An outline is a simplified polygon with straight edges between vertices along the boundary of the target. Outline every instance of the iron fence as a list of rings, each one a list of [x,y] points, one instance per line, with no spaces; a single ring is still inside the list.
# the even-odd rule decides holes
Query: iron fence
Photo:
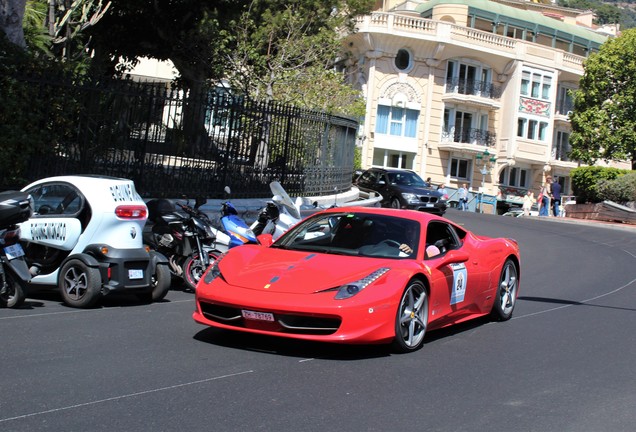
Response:
[[[348,190],[351,185],[356,134],[358,125],[355,120],[271,102],[259,102],[231,94],[222,88],[206,87],[195,90],[180,89],[165,83],[134,82],[130,80],[62,78],[51,79],[40,76],[17,78],[30,87],[29,94],[45,96],[55,94],[54,100],[37,100],[37,105],[48,104],[47,112],[39,117],[37,127],[47,131],[46,142],[38,152],[32,154],[26,170],[20,177],[29,181],[56,175],[77,174],[95,174],[131,178],[143,196],[164,197],[199,196],[221,198],[225,186],[230,186],[234,197],[270,197],[269,181],[278,180],[291,195],[315,196]]]

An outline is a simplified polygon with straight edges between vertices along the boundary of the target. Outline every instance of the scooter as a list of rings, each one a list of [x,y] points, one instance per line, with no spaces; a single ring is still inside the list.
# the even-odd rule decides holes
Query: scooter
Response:
[[[258,243],[256,236],[252,230],[243,219],[238,216],[238,212],[229,199],[221,204],[221,216],[220,221],[224,232],[229,236],[229,240],[227,244],[227,249],[249,243]],[[231,191],[228,185],[224,188],[226,195],[230,196]]]
[[[214,262],[223,251],[216,249],[216,231],[213,227],[207,215],[198,209],[206,200],[198,197],[193,208],[188,202],[184,203],[177,202],[173,205],[167,198],[148,201],[149,217],[143,232],[144,240],[149,246],[167,257],[172,275],[183,280],[189,290],[195,290],[199,280],[210,264]]]
[[[33,201],[30,195],[20,192],[9,191],[0,193],[0,307],[18,308],[24,303],[26,296],[26,288],[31,279],[30,271],[24,257],[25,253],[19,241],[20,235],[20,228],[17,224],[28,220],[33,211]]]
[[[256,236],[264,233],[271,234],[273,239],[275,240],[301,220],[301,207],[304,201],[299,196],[294,203],[278,181],[273,181],[269,184],[273,195],[272,201],[267,202],[265,207],[260,211],[257,220],[250,226]]]

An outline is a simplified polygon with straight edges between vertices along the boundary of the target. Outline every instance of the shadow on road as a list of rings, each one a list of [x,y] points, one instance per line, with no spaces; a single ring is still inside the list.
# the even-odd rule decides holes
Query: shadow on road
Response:
[[[272,336],[246,333],[209,327],[193,335],[195,340],[224,347],[301,358],[318,358],[326,360],[358,360],[385,357],[398,354],[392,349],[390,344],[361,345],[357,344],[344,344],[298,340]],[[426,344],[473,329],[490,322],[488,316],[450,327],[436,330],[427,333],[422,350],[426,348]]]

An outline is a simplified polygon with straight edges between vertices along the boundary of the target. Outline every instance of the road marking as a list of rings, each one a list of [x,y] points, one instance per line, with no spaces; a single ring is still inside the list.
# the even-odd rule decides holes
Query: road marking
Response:
[[[622,286],[611,291],[605,293],[582,301],[578,301],[574,304],[569,304],[545,310],[527,314],[519,316],[513,316],[512,319],[518,319],[530,317],[570,307],[585,304],[604,297],[611,295],[624,289],[635,283],[636,279],[634,279]]]
[[[2,419],[0,419],[0,423],[27,418],[47,414],[68,410],[119,400],[164,391],[197,384],[209,382],[222,379],[234,377],[255,372],[252,369],[240,372],[214,377],[160,388],[143,391],[94,401],[41,411]]]

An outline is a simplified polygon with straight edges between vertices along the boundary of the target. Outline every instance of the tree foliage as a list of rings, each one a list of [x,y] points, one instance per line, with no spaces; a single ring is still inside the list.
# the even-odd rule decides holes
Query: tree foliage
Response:
[[[636,169],[636,82],[633,78],[636,74],[636,28],[624,32],[620,37],[609,40],[601,46],[599,52],[589,56],[584,65],[584,74],[580,81],[579,89],[574,93],[574,110],[570,118],[572,126],[570,141],[572,148],[571,157],[591,165],[600,159],[607,161],[614,160],[632,160],[632,167]]]
[[[636,202],[636,172],[630,172],[611,180],[602,180],[597,183],[597,189],[599,197],[603,200],[607,200],[622,204],[632,203]]]
[[[0,185],[24,186],[29,160],[36,154],[40,156],[55,152],[56,140],[75,128],[76,124],[67,113],[75,113],[74,107],[69,106],[68,100],[59,88],[43,88],[33,83],[45,77],[63,75],[67,65],[32,56],[27,51],[3,38],[0,38],[0,102],[0,140],[2,147],[0,154]]]
[[[630,8],[620,8],[614,5],[610,4],[611,2],[595,0],[559,0],[558,5],[564,7],[583,10],[594,10],[595,18],[594,22],[599,25],[610,24],[621,24],[621,28],[628,28],[633,27],[633,21],[634,11]]]
[[[300,106],[329,111],[336,111],[356,106],[359,94],[346,86],[343,77],[333,72],[333,64],[339,52],[340,31],[352,28],[354,16],[371,10],[372,0],[296,0],[285,2],[270,0],[220,0],[203,2],[196,0],[141,1],[113,0],[111,8],[101,21],[90,31],[99,68],[114,71],[119,59],[125,59],[124,68],[132,66],[139,57],[145,56],[173,62],[185,87],[192,88],[204,82],[217,82],[226,78],[235,90],[256,98],[296,104]]]
[[[343,33],[353,29],[355,16],[370,12],[373,4],[366,0],[306,0],[281,3],[274,0],[253,0],[242,13],[235,27],[238,31],[231,36],[232,51],[228,53],[230,73],[228,77],[233,87],[242,88],[245,93],[255,97],[278,101],[330,112],[338,111],[353,115],[360,114],[361,95],[346,84],[344,75],[334,71],[335,62],[341,53],[340,39]]]
[[[610,167],[589,166],[587,167],[581,167],[573,169],[570,173],[573,191],[577,198],[577,203],[584,203],[589,202],[594,203],[602,201],[605,199],[612,199],[607,196],[607,184],[630,172],[629,171]],[[599,185],[603,185],[601,191]]]

